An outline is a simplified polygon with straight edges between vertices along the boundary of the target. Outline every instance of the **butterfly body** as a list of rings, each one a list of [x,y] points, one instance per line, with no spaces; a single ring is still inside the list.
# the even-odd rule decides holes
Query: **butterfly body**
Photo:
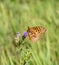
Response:
[[[46,30],[44,27],[37,26],[35,27],[30,27],[32,28],[28,27],[27,33],[28,32],[29,39],[34,42],[36,42]]]

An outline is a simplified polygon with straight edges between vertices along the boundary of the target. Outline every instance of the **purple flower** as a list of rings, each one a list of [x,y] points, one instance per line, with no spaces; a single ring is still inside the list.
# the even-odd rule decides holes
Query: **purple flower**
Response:
[[[28,33],[26,30],[23,35],[25,37],[27,37]]]
[[[28,35],[28,33],[29,32],[25,31],[22,37],[23,41]]]

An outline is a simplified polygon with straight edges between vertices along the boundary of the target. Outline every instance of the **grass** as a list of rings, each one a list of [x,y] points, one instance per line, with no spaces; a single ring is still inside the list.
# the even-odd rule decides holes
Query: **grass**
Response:
[[[0,3],[0,65],[59,65],[59,1],[57,0],[1,0]],[[15,46],[15,42],[14,38],[15,38],[17,32],[20,32],[22,37],[23,33],[23,32],[27,30],[28,26],[42,26],[46,28],[47,30],[45,34],[35,43],[33,43],[27,38],[22,42],[24,43],[19,46]]]

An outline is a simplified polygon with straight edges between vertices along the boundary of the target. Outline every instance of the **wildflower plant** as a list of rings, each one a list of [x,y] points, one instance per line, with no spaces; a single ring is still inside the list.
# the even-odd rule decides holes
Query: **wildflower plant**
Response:
[[[28,64],[30,59],[31,53],[29,49],[26,45],[25,43],[24,45],[24,42],[27,36],[28,36],[28,32],[26,30],[21,37],[21,35],[20,32],[17,33],[15,38],[15,42],[19,49],[18,50],[21,50],[21,54],[19,55],[21,56],[20,63],[21,65]],[[19,52],[20,51],[18,51],[18,52]],[[28,59],[29,59],[29,60],[28,61]]]

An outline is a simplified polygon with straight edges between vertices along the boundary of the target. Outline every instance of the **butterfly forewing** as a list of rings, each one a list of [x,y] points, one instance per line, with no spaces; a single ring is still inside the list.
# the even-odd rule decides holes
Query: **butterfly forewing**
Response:
[[[44,27],[43,27],[35,26],[37,27],[33,27],[29,28],[28,26],[28,30],[27,30],[29,38],[31,41],[36,42],[46,30]]]

